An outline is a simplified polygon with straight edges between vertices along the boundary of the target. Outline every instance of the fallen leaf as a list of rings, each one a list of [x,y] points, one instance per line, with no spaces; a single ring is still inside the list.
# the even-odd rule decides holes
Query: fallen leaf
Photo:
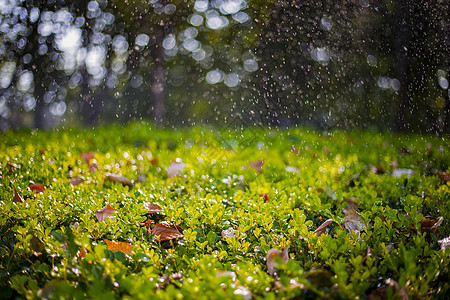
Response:
[[[178,175],[179,175],[179,173],[183,172],[184,169],[186,165],[181,161],[182,160],[177,158],[175,161],[172,161],[167,171],[167,176],[170,178],[172,178]]]
[[[162,208],[158,205],[154,203],[144,203],[144,208],[147,209],[149,214],[156,213],[162,210]]]
[[[42,193],[45,189],[44,185],[43,185],[39,183],[36,183],[31,185],[30,184],[29,188],[31,191],[35,191],[37,193]]]
[[[94,153],[90,152],[87,152],[83,153],[79,156],[83,159],[89,164],[90,160],[92,160],[94,157]]]
[[[445,249],[448,247],[450,247],[450,236],[447,237],[443,239],[438,241],[439,245],[440,244],[442,251],[446,252],[445,251]]]
[[[251,162],[243,167],[245,168],[243,169],[248,169],[250,167],[254,169],[259,173],[261,172],[263,164],[264,164],[264,160],[258,160],[256,161]]]
[[[108,250],[110,250],[114,252],[118,251],[122,251],[123,253],[127,253],[127,254],[131,253],[132,244],[118,241],[112,241],[105,239],[104,240],[104,241],[107,245]]]
[[[112,216],[112,212],[116,212],[117,214],[117,210],[113,208],[112,208],[109,204],[104,207],[96,212],[95,214],[99,222],[103,222],[108,218],[112,218],[115,216]]]
[[[267,264],[268,272],[270,275],[274,275],[275,271],[276,263],[276,257],[277,257],[281,258],[284,263],[287,263],[289,260],[289,255],[288,251],[289,247],[287,247],[282,251],[281,251],[277,249],[273,249],[273,248],[268,251],[267,258]]]
[[[223,230],[221,233],[222,238],[223,240],[227,240],[229,238],[233,238],[237,237],[235,235],[235,230],[231,227],[226,230]]]
[[[76,186],[84,182],[85,181],[81,178],[78,177],[74,178],[69,178],[68,181],[74,186]]]
[[[18,202],[23,203],[24,201],[23,199],[19,194],[16,189],[14,185],[13,184],[14,193],[13,202]]]
[[[169,223],[167,222],[160,222],[162,223],[157,223],[151,232],[153,235],[157,236],[157,241],[162,242],[178,238],[182,238],[185,236],[180,232],[182,231],[180,227]]]
[[[421,223],[421,229],[424,231],[432,233],[436,233],[438,229],[438,228],[442,223],[444,219],[441,215],[436,221],[432,219],[424,218],[423,219],[420,223]]]
[[[88,163],[87,165],[90,173],[95,173],[95,172],[98,168],[99,167],[95,164],[92,164]]]
[[[392,176],[395,177],[401,177],[405,175],[405,176],[409,177],[414,174],[414,171],[410,169],[396,169],[392,172]]]
[[[344,217],[344,221],[343,225],[349,232],[354,231],[358,233],[362,231],[366,226],[361,220],[360,215],[356,210],[352,209],[348,210]]]
[[[293,147],[292,145],[291,150],[294,154],[299,155],[301,153],[299,149],[294,146]]]
[[[329,219],[327,220],[320,225],[320,226],[313,232],[319,236],[325,233],[328,226],[334,222],[332,219]]]
[[[147,230],[149,230],[151,229],[151,225],[155,223],[153,220],[149,219],[150,220],[146,220],[143,224],[145,228],[146,226]]]
[[[151,164],[153,165],[157,165],[158,163],[158,159],[156,158],[152,158],[150,161]]]
[[[442,182],[446,183],[450,181],[450,173],[442,172],[441,171],[438,175],[439,178]]]
[[[266,193],[262,194],[259,195],[259,196],[264,198],[264,202],[268,202],[269,200],[268,194]]]
[[[109,173],[107,173],[106,176],[106,180],[107,180],[114,183],[120,183],[124,186],[127,186],[131,188],[134,186],[132,182],[127,178],[121,175]]]

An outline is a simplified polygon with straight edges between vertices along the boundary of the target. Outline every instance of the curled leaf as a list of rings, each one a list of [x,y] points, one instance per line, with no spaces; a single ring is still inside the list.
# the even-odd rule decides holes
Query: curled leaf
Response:
[[[277,264],[276,259],[277,257],[281,258],[284,263],[286,263],[289,261],[289,257],[288,248],[290,247],[286,247],[283,251],[281,251],[277,249],[273,249],[273,248],[268,251],[267,258],[267,263],[268,273],[273,276],[275,272],[276,262]]]
[[[131,188],[134,186],[132,182],[127,178],[121,175],[109,173],[107,173],[106,176],[106,180],[107,180],[114,183],[120,183],[124,186],[127,186]]]
[[[81,154],[80,157],[88,163],[94,158],[94,153],[90,152],[85,152]]]
[[[320,225],[320,226],[313,232],[319,236],[325,233],[328,226],[334,222],[332,219],[329,219],[327,220]]]
[[[235,234],[235,232],[233,228],[231,227],[226,230],[223,230],[221,233],[222,238],[223,240],[227,240],[228,238],[232,238],[236,237]]]
[[[113,208],[112,208],[109,204],[104,207],[96,212],[95,214],[99,222],[103,222],[108,218],[113,218],[112,213],[113,212],[117,212],[117,210]]]
[[[259,173],[262,171],[262,167],[264,163],[264,160],[258,160],[256,161],[251,162],[243,167],[245,168],[243,169],[246,169],[250,167],[254,169]]]
[[[178,226],[174,225],[167,222],[160,222],[162,223],[157,223],[151,232],[153,235],[157,236],[157,240],[160,242],[166,241],[178,238],[182,238],[185,236],[181,233],[182,229]]]
[[[345,215],[344,217],[344,221],[343,225],[349,232],[353,231],[357,233],[361,232],[366,226],[361,220],[360,215],[357,211],[353,209],[349,209]]]
[[[105,239],[104,240],[104,241],[107,245],[108,250],[110,250],[114,252],[118,251],[122,251],[123,253],[127,253],[127,254],[131,253],[132,244],[118,241],[112,241]]]
[[[441,215],[436,221],[432,219],[426,218],[422,218],[424,219],[420,222],[422,230],[427,232],[436,233],[438,229],[438,228],[442,223],[444,219]]]
[[[74,178],[69,178],[68,180],[70,183],[71,184],[74,186],[76,186],[84,182],[85,181],[81,178],[78,177]]]
[[[19,194],[16,189],[14,185],[13,184],[14,194],[13,202],[17,202],[16,203],[18,202],[23,203],[24,201],[23,199]]]
[[[167,171],[167,176],[170,178],[172,178],[178,175],[179,175],[179,173],[183,172],[184,169],[186,165],[180,160],[182,159],[177,159],[174,161],[172,161]]]
[[[39,183],[36,183],[31,185],[30,184],[29,188],[31,191],[35,191],[37,193],[42,193],[45,189],[44,185],[43,185]]]
[[[269,200],[268,194],[264,193],[265,194],[260,194],[259,196],[264,198],[264,202],[268,202]]]
[[[153,220],[149,219],[150,220],[146,220],[143,224],[145,228],[146,227],[148,231],[151,229],[151,225],[155,223]]]
[[[156,213],[160,211],[161,211],[162,208],[158,205],[154,203],[144,203],[144,208],[147,209],[149,214]]]

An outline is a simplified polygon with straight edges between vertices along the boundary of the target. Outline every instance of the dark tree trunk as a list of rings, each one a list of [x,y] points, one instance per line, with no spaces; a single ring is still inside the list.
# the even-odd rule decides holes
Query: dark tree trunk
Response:
[[[161,29],[158,34],[154,51],[154,57],[156,66],[153,77],[153,81],[151,89],[151,97],[153,101],[153,105],[154,109],[153,113],[154,120],[156,125],[160,125],[164,122],[165,116],[166,74],[164,58],[164,51],[162,45],[163,40],[165,36],[165,30]]]
[[[406,119],[407,110],[410,109],[410,101],[408,92],[409,80],[409,63],[408,50],[409,44],[408,15],[410,8],[408,4],[408,0],[397,1],[396,14],[394,24],[394,48],[396,61],[394,66],[396,78],[400,81],[400,89],[398,92],[398,99],[397,110],[395,115],[394,126],[394,131],[404,131],[408,126]]]

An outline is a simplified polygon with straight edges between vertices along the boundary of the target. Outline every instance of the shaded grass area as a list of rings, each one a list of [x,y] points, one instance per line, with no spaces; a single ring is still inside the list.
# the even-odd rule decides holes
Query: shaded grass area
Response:
[[[0,193],[0,281],[2,297],[145,298],[156,296],[160,298],[192,297],[205,298],[293,298],[418,297],[445,298],[449,293],[449,253],[442,250],[438,241],[450,235],[449,216],[450,185],[445,178],[450,159],[448,138],[416,135],[398,135],[368,131],[340,132],[320,132],[304,128],[277,130],[250,128],[243,131],[194,128],[179,130],[156,129],[146,124],[132,124],[125,127],[111,127],[92,130],[69,129],[47,132],[8,132],[0,135],[1,188]],[[288,264],[274,256],[276,273],[268,275],[267,254],[270,249],[284,250],[288,246]],[[154,228],[163,223],[184,236],[168,240]],[[114,209],[101,220],[96,213],[107,205]],[[156,203],[162,210],[149,214],[146,203]],[[31,190],[30,185],[41,183],[45,189],[41,194]],[[329,218],[334,221],[320,232],[315,230]],[[23,201],[14,202],[14,187]],[[113,181],[110,174],[123,175]]]

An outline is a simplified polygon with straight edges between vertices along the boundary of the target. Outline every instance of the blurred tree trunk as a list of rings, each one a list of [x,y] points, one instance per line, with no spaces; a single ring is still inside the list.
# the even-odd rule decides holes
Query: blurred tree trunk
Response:
[[[157,34],[156,39],[156,43],[154,51],[155,69],[153,77],[153,81],[151,89],[151,97],[153,101],[154,111],[154,120],[156,125],[160,125],[164,122],[165,116],[165,107],[166,77],[166,73],[164,57],[164,50],[162,46],[163,40],[165,36],[165,32],[164,28],[160,28]]]
[[[36,101],[36,105],[34,110],[34,114],[33,127],[38,129],[42,129],[47,127],[46,116],[46,109],[44,101],[45,89],[45,84],[44,80],[46,76],[46,59],[40,56],[39,51],[39,45],[40,47],[38,30],[39,22],[38,18],[31,26],[31,32],[28,38],[27,46],[29,47],[27,52],[31,54],[33,63],[32,68],[34,84],[34,96]],[[42,14],[45,4],[34,5],[27,1],[25,5],[29,16],[33,7],[37,7]]]
[[[409,59],[408,55],[409,39],[409,30],[407,21],[411,8],[408,4],[408,0],[398,0],[397,3],[396,12],[393,30],[394,28],[393,36],[394,40],[395,62],[394,68],[396,77],[400,82],[400,89],[398,92],[398,100],[397,109],[394,122],[394,130],[401,131],[407,129],[406,118],[407,111],[410,107],[410,101],[408,93],[409,83],[410,85],[409,72]]]

